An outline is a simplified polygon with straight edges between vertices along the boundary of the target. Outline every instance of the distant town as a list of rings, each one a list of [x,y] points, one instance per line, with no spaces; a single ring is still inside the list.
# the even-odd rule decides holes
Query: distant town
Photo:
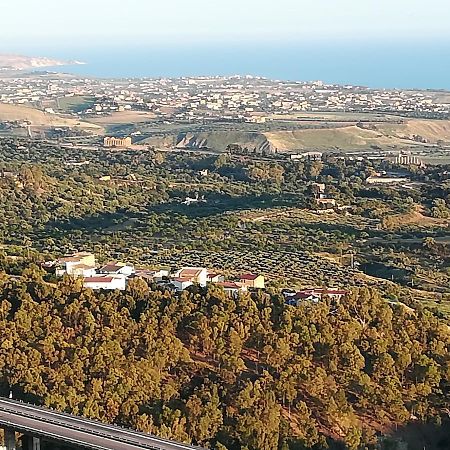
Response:
[[[264,123],[269,115],[285,115],[303,111],[318,112],[332,111],[337,112],[374,112],[445,116],[450,113],[450,101],[436,92],[375,89],[349,85],[342,86],[326,84],[320,81],[310,82],[297,82],[275,81],[253,76],[180,78],[176,79],[135,79],[123,80],[89,79],[66,75],[48,74],[41,76],[36,75],[0,78],[0,102],[38,107],[51,114],[58,112],[60,97],[89,96],[93,100],[72,114],[78,117],[100,116],[122,111],[146,111],[154,113],[156,117],[167,120],[201,121],[210,119]]]

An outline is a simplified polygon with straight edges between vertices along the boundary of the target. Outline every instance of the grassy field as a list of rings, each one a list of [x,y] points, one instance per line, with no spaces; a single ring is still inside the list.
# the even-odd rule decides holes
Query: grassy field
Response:
[[[62,97],[58,99],[59,108],[58,108],[60,112],[67,113],[77,113],[93,106],[94,102],[94,97],[88,96],[74,96],[70,97]]]
[[[343,121],[350,121],[357,122],[361,121],[378,122],[398,122],[399,120],[406,119],[395,115],[380,113],[369,113],[347,112],[314,112],[302,111],[302,112],[290,114],[272,114],[268,116],[268,119],[273,120],[279,120],[308,121],[312,120],[317,121],[338,122]]]
[[[122,111],[120,112],[114,112],[109,115],[105,116],[98,116],[88,120],[95,124],[99,124],[103,126],[113,125],[147,123],[155,118],[155,114],[151,112],[147,111]]]
[[[450,144],[450,120],[427,120],[405,119],[403,123],[388,122],[365,124],[363,128],[350,123],[346,126],[333,129],[327,121],[329,117],[324,114],[323,119],[324,129],[310,129],[286,131],[277,131],[264,133],[270,143],[279,150],[286,151],[293,149],[302,150],[312,148],[323,150],[332,149],[350,150],[367,149],[375,147],[385,149],[417,147],[439,144]],[[334,117],[343,120],[344,115]]]

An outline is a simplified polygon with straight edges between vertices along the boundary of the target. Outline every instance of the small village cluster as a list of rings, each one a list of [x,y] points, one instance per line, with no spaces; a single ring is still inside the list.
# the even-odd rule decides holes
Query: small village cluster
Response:
[[[248,273],[239,275],[230,280],[226,280],[224,276],[202,267],[184,267],[175,270],[167,268],[155,270],[136,268],[132,265],[115,261],[99,267],[94,254],[87,252],[79,252],[60,258],[54,261],[45,262],[43,266],[46,270],[55,273],[56,277],[70,276],[83,278],[84,287],[96,290],[125,290],[129,279],[138,278],[160,285],[177,292],[181,292],[194,285],[205,287],[209,284],[220,286],[229,296],[236,296],[243,292],[265,289],[265,277],[261,274]],[[346,290],[321,288],[309,288],[300,291],[285,289],[283,293],[286,303],[294,306],[306,301],[313,303],[317,303],[325,297],[338,301],[350,293]]]
[[[99,268],[94,254],[86,252],[78,252],[57,260],[44,263],[44,269],[53,271],[59,277],[66,275],[83,278],[84,287],[96,290],[125,290],[129,278],[141,278],[151,282],[165,285],[169,288],[180,292],[195,284],[205,287],[209,283],[213,283],[223,288],[225,292],[235,295],[250,289],[265,289],[264,275],[244,274],[237,277],[235,281],[227,281],[224,276],[212,272],[205,268],[199,267],[183,267],[177,270],[165,269],[152,270],[146,269],[138,269],[129,264],[118,262],[110,262]]]

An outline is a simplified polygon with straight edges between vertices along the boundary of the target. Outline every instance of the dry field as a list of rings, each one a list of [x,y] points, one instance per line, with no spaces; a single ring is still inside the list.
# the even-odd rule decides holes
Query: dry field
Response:
[[[149,121],[155,118],[155,114],[150,112],[140,111],[124,111],[122,112],[115,112],[107,116],[101,116],[90,119],[89,118],[89,122],[99,125],[105,126],[108,125],[116,125],[138,123],[144,123]]]
[[[0,103],[0,121],[17,122],[27,121],[34,127],[66,127],[100,131],[101,127],[98,125],[82,121],[72,118],[67,118],[53,114],[49,114],[34,108],[18,105],[4,104]]]

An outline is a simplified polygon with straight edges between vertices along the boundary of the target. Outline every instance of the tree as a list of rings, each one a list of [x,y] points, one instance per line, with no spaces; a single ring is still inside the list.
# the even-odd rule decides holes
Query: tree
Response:
[[[422,245],[429,250],[431,250],[435,247],[436,243],[435,239],[432,237],[427,237],[425,238],[424,239]]]

